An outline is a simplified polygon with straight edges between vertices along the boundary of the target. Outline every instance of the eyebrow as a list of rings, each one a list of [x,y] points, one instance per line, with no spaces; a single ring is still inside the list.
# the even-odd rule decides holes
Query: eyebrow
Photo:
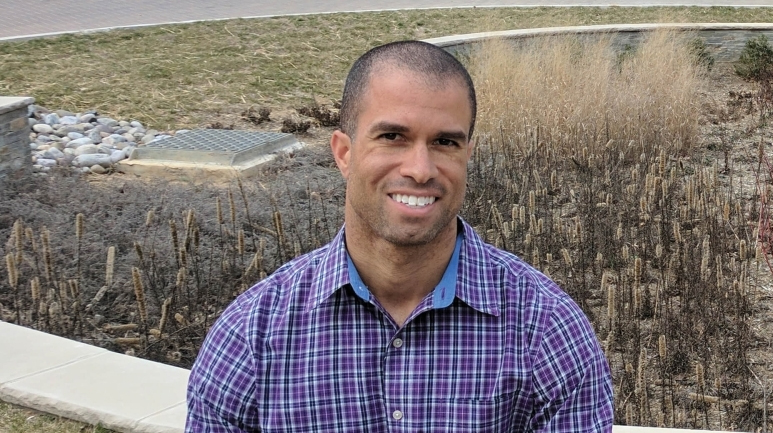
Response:
[[[381,121],[373,125],[368,130],[369,134],[374,134],[386,131],[398,133],[404,133],[409,131],[409,128],[403,125],[396,123],[385,121]],[[460,131],[442,131],[437,134],[437,138],[449,139],[459,141],[466,141],[468,138],[467,133]]]
[[[467,133],[460,131],[443,131],[438,134],[438,138],[449,139],[459,141],[467,141],[468,138]]]
[[[370,127],[368,131],[371,135],[380,132],[387,131],[401,133],[409,132],[409,128],[403,125],[386,121],[380,121]]]

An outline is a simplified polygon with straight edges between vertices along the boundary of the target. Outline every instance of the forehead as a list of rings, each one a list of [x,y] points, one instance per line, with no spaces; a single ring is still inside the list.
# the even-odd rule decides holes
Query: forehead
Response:
[[[466,93],[466,88],[462,78],[451,74],[445,75],[430,73],[423,71],[419,71],[406,67],[384,64],[378,64],[373,67],[368,76],[365,87],[366,93],[375,85],[387,83],[395,87],[400,84],[406,87],[413,87],[424,90],[441,91],[456,87]]]
[[[452,76],[433,76],[407,69],[390,67],[383,67],[372,70],[359,102],[359,114],[372,110],[385,111],[398,110],[398,105],[411,106],[433,106],[438,110],[444,109],[458,112],[463,111],[472,123],[472,110],[469,99],[467,89],[462,79]],[[448,101],[454,101],[449,106]],[[358,122],[363,119],[359,116]]]

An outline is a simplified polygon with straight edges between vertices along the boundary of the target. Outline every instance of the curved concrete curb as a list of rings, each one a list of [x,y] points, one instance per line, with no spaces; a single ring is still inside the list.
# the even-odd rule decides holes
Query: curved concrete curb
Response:
[[[620,24],[585,26],[553,27],[472,33],[427,39],[425,41],[444,47],[453,46],[490,39],[503,38],[509,39],[515,38],[575,34],[602,33],[650,31],[665,28],[680,30],[691,30],[695,31],[712,30],[773,30],[773,23],[647,23],[645,24]]]
[[[773,39],[773,23],[665,23],[663,24],[633,24],[540,28],[476,33],[435,38],[424,40],[442,47],[453,53],[469,51],[473,46],[492,39],[526,40],[535,38],[568,35],[612,35],[620,40],[616,42],[622,47],[627,43],[637,44],[644,33],[660,29],[671,29],[683,31],[691,31],[705,39],[714,56],[721,61],[732,61],[737,59],[737,55],[744,46],[747,39],[757,34],[766,34],[769,39]]]

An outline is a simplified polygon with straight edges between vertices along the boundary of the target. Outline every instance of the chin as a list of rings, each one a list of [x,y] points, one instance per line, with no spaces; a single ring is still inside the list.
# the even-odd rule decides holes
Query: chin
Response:
[[[426,245],[430,243],[432,239],[428,239],[417,237],[385,237],[384,239],[393,245],[399,247],[415,247],[422,246]]]
[[[429,227],[417,228],[396,228],[392,230],[381,231],[380,237],[396,246],[407,247],[421,246],[429,244],[435,240],[442,233],[445,226],[442,227],[433,226]]]

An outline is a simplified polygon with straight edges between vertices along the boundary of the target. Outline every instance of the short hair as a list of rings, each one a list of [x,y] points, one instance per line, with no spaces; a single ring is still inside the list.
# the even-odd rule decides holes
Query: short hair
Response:
[[[371,49],[354,62],[347,76],[342,97],[340,112],[340,125],[341,131],[353,138],[356,128],[363,97],[368,87],[371,75],[379,68],[384,67],[410,71],[419,75],[429,82],[445,83],[454,79],[466,88],[471,111],[471,121],[467,139],[472,138],[477,110],[476,94],[473,82],[466,68],[452,55],[441,48],[426,42],[410,40],[389,43]]]

